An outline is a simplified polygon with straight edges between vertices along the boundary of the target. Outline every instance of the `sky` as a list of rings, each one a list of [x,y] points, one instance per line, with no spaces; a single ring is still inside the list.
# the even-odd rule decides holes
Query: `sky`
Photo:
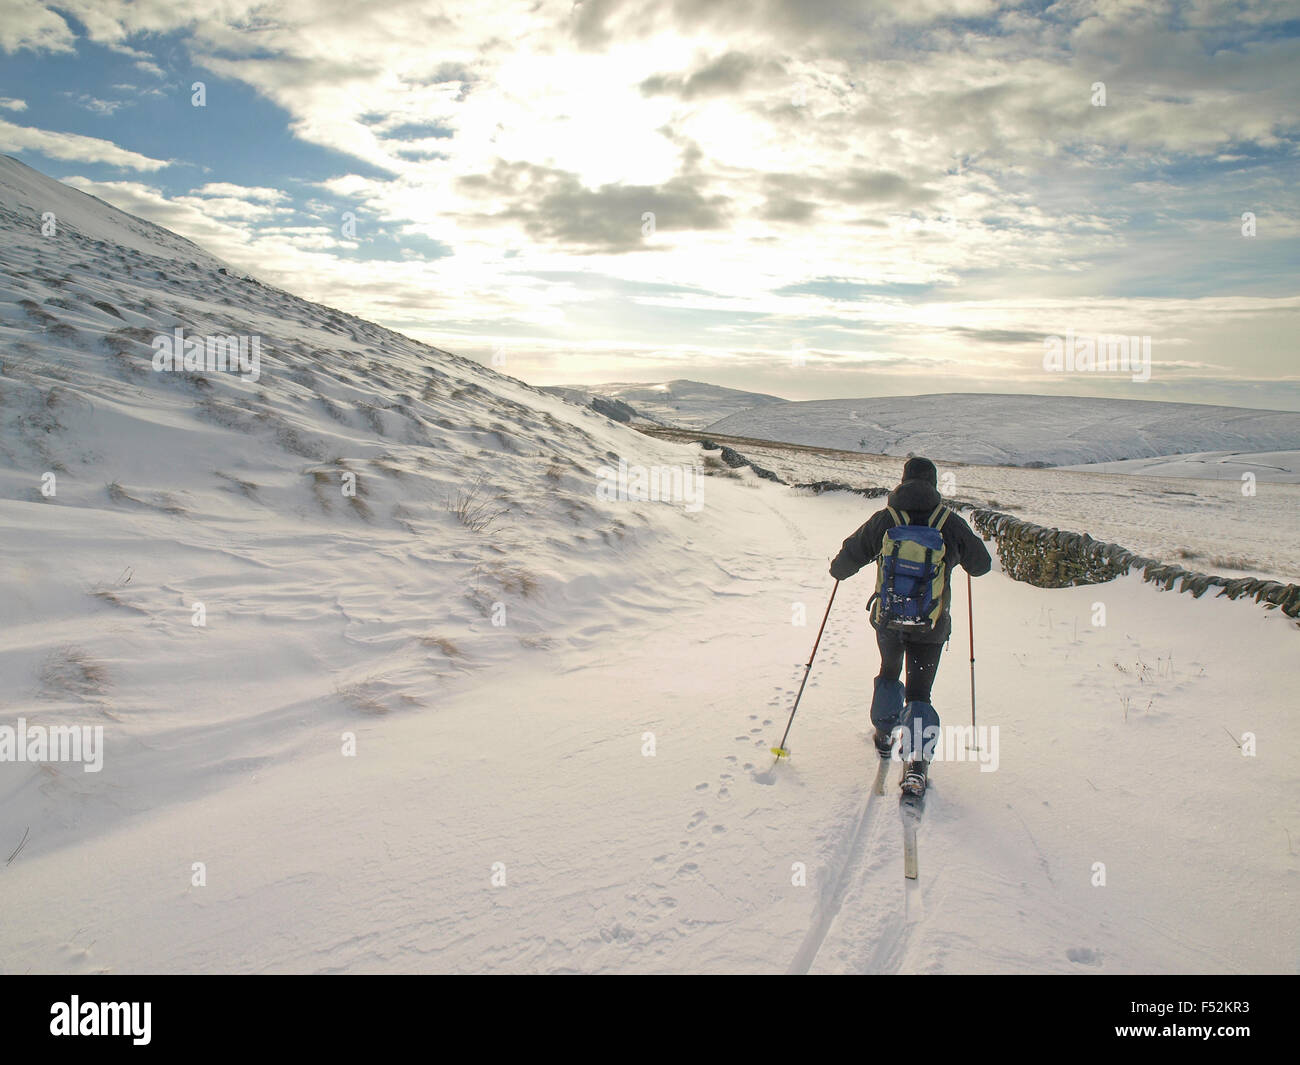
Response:
[[[798,400],[965,391],[1089,395],[1300,410],[1300,11],[1293,2],[995,2],[991,0],[569,0],[366,0],[220,0],[200,5],[164,0],[0,0],[0,151],[195,241],[242,272],[543,385],[694,379]],[[1116,334],[1150,339],[1150,373],[1105,372],[1044,361],[1066,331],[1077,340]]]

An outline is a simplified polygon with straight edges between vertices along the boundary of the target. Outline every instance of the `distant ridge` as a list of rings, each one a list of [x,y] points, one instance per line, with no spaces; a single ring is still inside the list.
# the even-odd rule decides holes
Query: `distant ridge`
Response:
[[[888,455],[924,454],[932,458],[981,464],[1057,466],[1214,451],[1273,451],[1300,448],[1300,413],[1196,404],[1103,398],[985,394],[940,394],[920,396],[790,402],[736,412],[706,427],[720,434]]]
[[[588,386],[547,386],[543,390],[581,404],[596,407],[593,399],[620,404],[635,412],[636,416],[647,421],[686,428],[701,428],[739,411],[788,403],[786,399],[768,394],[744,391],[687,379],[677,379],[660,383],[616,383]]]

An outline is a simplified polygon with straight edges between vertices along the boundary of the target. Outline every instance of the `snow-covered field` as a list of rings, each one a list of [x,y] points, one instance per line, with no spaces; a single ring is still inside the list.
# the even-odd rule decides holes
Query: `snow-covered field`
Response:
[[[948,461],[1022,466],[1033,463],[1055,466],[1136,459],[1213,450],[1256,451],[1300,448],[1300,413],[1190,404],[1078,397],[965,394],[808,401],[767,406],[738,412],[708,426],[709,430],[723,434],[901,457],[913,452]]]
[[[1044,591],[991,574],[975,584],[979,724],[998,727],[996,772],[970,762],[936,765],[922,833],[919,888],[905,890],[894,798],[869,800],[868,691],[877,660],[863,609],[872,579],[864,572],[841,590],[782,765],[771,762],[831,584],[825,561],[874,506],[844,493],[813,497],[745,475],[707,477],[701,497],[649,503],[599,494],[602,467],[693,467],[698,447],[647,437],[465,360],[227,273],[211,258],[12,163],[0,160],[0,448],[0,551],[7,593],[0,603],[0,727],[102,726],[102,769],[66,762],[0,761],[0,972],[1295,972],[1297,965],[1295,622],[1253,604],[1161,593],[1132,577],[1097,587]],[[1222,551],[1209,510],[1232,532],[1295,504],[1296,485],[1270,485],[1249,501],[1122,491],[1132,477],[955,466],[957,494],[1029,500],[1064,528],[1086,512],[1156,537],[1183,522],[1196,543]],[[152,371],[150,339],[182,325],[187,335],[256,333],[262,340],[260,376]],[[969,720],[964,623],[960,622],[934,695],[947,724]],[[1294,520],[1271,550],[1295,567]],[[897,460],[878,460],[863,476],[896,478]],[[40,211],[59,212],[58,235],[40,235]]]
[[[1115,542],[1148,557],[1181,564],[1189,569],[1231,576],[1250,575],[1292,582],[1300,582],[1300,486],[1292,483],[1268,483],[1261,477],[1248,495],[1238,480],[1202,480],[1179,476],[1135,478],[1127,474],[1089,472],[1092,466],[1074,472],[939,462],[941,485],[952,498],[1014,514],[1043,526],[1089,533],[1099,540]],[[710,440],[730,445],[747,458],[792,483],[831,481],[858,487],[893,487],[901,473],[902,459],[780,444],[717,434],[656,430],[656,435],[680,441]]]
[[[1168,478],[1190,478],[1234,481],[1240,485],[1244,474],[1250,473],[1256,481],[1296,484],[1300,482],[1300,449],[1281,451],[1255,452],[1218,451],[1160,456],[1151,458],[1087,464],[1062,468],[1092,472],[1117,473]]]

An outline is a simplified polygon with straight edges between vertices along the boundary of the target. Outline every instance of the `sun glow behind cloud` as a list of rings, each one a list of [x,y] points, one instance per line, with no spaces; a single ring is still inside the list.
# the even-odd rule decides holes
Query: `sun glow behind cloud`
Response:
[[[776,0],[649,5],[613,0],[580,3],[240,2],[199,10],[105,0],[74,0],[55,9],[18,1],[0,41],[22,78],[0,78],[0,147],[121,206],[173,228],[259,277],[476,357],[504,348],[508,372],[541,383],[693,377],[800,398],[962,389],[1082,392],[1300,407],[1294,351],[1297,281],[1298,38],[1284,13],[1258,2],[1185,6],[1070,2],[1037,13],[992,3],[837,4]],[[1064,380],[1042,373],[1042,337],[1065,330],[1152,335],[1159,370],[1140,393],[1124,382]],[[84,84],[63,86],[49,64],[76,55]],[[213,131],[201,150],[163,151],[206,127]],[[191,81],[208,83],[207,108],[189,107]],[[1258,236],[1240,234],[1245,211],[1258,216]],[[1095,82],[1106,83],[1106,107],[1093,106]]]

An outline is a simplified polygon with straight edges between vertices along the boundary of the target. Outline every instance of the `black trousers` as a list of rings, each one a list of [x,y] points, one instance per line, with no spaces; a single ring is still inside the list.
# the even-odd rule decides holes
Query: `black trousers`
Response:
[[[931,702],[931,691],[943,649],[944,643],[928,643],[906,638],[903,634],[887,629],[877,629],[877,640],[881,658],[880,678],[897,682],[906,662],[905,697],[906,702],[918,701],[927,703]]]

